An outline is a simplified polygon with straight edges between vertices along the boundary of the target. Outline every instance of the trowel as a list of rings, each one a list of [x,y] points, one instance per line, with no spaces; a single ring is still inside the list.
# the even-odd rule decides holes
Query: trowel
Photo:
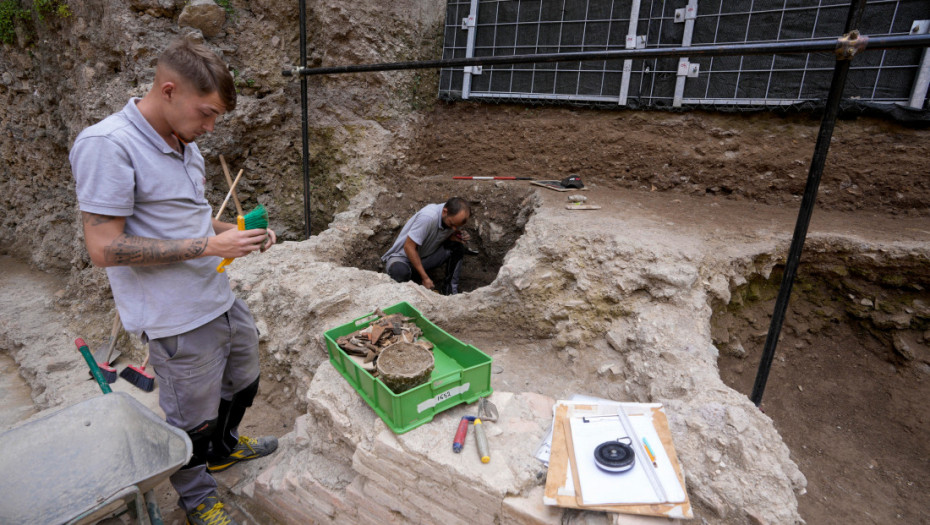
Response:
[[[499,415],[497,408],[494,404],[489,401],[486,397],[479,398],[478,413],[477,417],[484,421],[493,422],[497,422]]]

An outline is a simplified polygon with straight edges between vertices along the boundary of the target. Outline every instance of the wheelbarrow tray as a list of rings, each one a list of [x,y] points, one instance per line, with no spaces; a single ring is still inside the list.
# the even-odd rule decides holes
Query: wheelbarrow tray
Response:
[[[125,495],[127,488],[137,487],[140,493],[147,492],[188,462],[192,454],[191,442],[185,432],[169,425],[150,410],[128,394],[117,392],[88,399],[0,434],[0,523],[32,524],[79,523],[102,517],[99,511],[112,506],[114,498]]]

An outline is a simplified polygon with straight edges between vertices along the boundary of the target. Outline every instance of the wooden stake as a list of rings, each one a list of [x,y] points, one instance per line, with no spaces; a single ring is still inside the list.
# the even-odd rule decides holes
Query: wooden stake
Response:
[[[240,171],[237,175],[236,179],[232,183],[232,185],[229,190],[220,208],[215,217],[218,220],[221,216],[227,205],[229,201],[231,196],[234,194],[235,188],[238,182],[244,171],[244,169],[240,169]]]
[[[234,185],[230,173],[223,155],[221,154],[219,157],[223,170],[225,176],[228,184],[229,184],[232,195],[233,200],[237,210],[238,216],[244,216],[242,208],[235,191],[234,190]]]

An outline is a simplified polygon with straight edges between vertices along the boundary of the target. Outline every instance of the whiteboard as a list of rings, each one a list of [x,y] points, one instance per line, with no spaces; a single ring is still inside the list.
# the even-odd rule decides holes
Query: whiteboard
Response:
[[[651,416],[643,414],[633,414],[628,417],[640,439],[645,438],[656,458],[655,471],[667,497],[664,501],[660,499],[649,480],[645,469],[652,466],[650,459],[644,455],[641,444],[632,444],[637,458],[632,469],[621,473],[604,472],[594,462],[594,450],[602,443],[628,437],[618,417],[590,416],[579,416],[570,418],[571,434],[583,505],[640,504],[680,503],[685,501],[685,494],[669,458],[653,425]]]

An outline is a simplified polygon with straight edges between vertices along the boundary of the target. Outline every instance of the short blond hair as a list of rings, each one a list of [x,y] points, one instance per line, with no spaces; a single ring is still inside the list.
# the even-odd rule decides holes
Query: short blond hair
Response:
[[[186,37],[182,37],[173,41],[161,54],[158,59],[158,66],[170,69],[188,81],[202,95],[217,93],[225,107],[225,111],[232,111],[236,106],[237,95],[233,78],[227,66],[219,56],[204,45]]]

